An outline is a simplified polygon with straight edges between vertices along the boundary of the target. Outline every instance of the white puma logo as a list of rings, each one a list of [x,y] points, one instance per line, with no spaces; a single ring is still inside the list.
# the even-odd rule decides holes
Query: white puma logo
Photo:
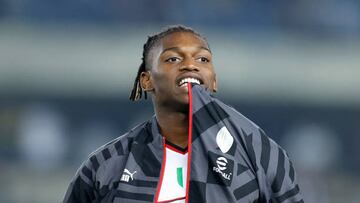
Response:
[[[129,182],[130,178],[132,179],[130,180],[134,180],[134,176],[133,178],[134,174],[138,171],[134,171],[132,174],[128,169],[124,169],[124,173],[125,173],[127,174],[122,174],[121,181]]]
[[[129,176],[130,174],[131,180],[133,180],[133,175],[138,171],[134,171],[132,174],[127,168],[126,170],[125,168],[124,173],[127,173]]]

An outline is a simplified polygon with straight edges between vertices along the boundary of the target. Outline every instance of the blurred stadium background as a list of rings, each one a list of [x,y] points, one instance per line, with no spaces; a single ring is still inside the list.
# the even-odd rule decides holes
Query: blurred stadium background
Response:
[[[194,28],[206,36],[213,51],[219,86],[218,97],[236,108],[263,128],[267,134],[283,146],[294,161],[305,202],[330,203],[340,202],[355,203],[360,202],[360,32],[360,0],[300,0],[296,1],[276,0],[251,1],[247,0],[204,1],[120,0],[30,0],[0,0],[0,203],[38,203],[61,202],[66,189],[77,168],[92,150],[125,132],[137,123],[145,120],[153,113],[150,101],[132,103],[127,99],[141,58],[142,46],[149,34],[159,31],[163,26],[180,23]]]

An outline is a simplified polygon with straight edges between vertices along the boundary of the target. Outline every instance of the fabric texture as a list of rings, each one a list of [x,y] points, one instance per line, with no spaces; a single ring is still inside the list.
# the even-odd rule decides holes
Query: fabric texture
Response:
[[[299,188],[294,168],[285,151],[271,139],[255,124],[234,109],[219,100],[201,86],[195,84],[192,89],[192,98],[193,119],[192,132],[190,179],[188,199],[190,203],[200,203],[205,202],[209,203],[230,202],[238,203],[259,202],[283,203],[303,202]],[[152,119],[137,126],[125,134],[103,146],[90,155],[78,170],[67,191],[63,202],[70,203],[96,202],[107,203],[129,203],[154,202],[162,168],[161,164],[164,157],[164,140],[159,131],[155,115]]]

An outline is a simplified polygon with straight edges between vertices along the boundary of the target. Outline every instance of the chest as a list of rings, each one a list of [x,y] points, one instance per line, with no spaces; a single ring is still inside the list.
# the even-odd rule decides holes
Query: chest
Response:
[[[160,187],[158,202],[176,202],[178,203],[185,202],[186,195],[186,191],[187,183],[186,185],[187,175],[188,156],[187,152],[182,152],[170,147],[166,147],[165,154],[163,162],[164,166],[163,165],[163,170],[160,177]]]

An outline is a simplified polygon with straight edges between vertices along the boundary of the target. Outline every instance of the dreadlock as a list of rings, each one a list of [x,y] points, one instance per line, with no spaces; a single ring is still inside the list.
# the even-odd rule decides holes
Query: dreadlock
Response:
[[[201,35],[195,31],[191,28],[180,25],[174,25],[176,26],[171,26],[166,28],[162,31],[161,32],[148,37],[147,41],[146,42],[143,46],[142,61],[141,65],[139,67],[134,83],[133,88],[131,91],[129,98],[130,100],[135,101],[141,99],[143,91],[141,86],[140,83],[140,79],[141,73],[149,69],[146,62],[148,58],[149,53],[154,46],[156,44],[163,38],[168,35],[173,33],[180,32],[188,32],[193,34],[203,39],[207,42],[206,38]],[[146,100],[147,98],[147,94],[144,90],[145,98]]]

